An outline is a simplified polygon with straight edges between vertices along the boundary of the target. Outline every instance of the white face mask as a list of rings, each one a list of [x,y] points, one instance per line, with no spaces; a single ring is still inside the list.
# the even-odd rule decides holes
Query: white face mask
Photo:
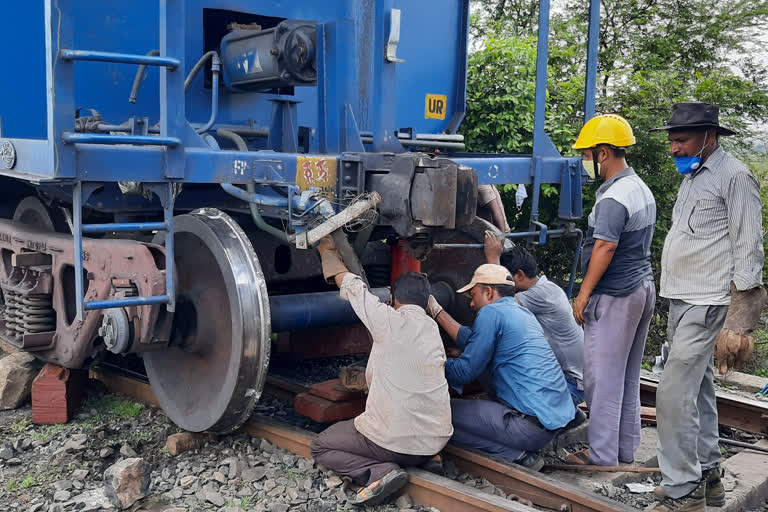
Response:
[[[597,174],[599,176],[601,164],[599,163],[596,164],[594,160],[586,160],[582,159],[582,163],[583,167],[590,178],[594,180]]]

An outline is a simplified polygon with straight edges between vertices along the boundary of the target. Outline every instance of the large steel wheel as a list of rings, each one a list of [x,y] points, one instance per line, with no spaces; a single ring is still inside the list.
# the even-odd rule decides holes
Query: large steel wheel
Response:
[[[21,200],[17,206],[13,216],[13,220],[38,229],[41,231],[53,233],[57,231],[57,223],[48,208],[44,205],[40,199],[34,196],[28,196]]]
[[[433,249],[422,263],[421,270],[426,273],[432,282],[446,282],[454,291],[469,283],[476,268],[486,262],[483,249]],[[498,229],[492,224],[476,216],[472,224],[460,230],[439,232],[434,238],[435,243],[482,244],[484,240],[484,231],[488,230],[499,233]],[[466,296],[456,295],[449,313],[463,325],[471,325],[476,315],[469,307],[470,300]]]
[[[208,431],[228,434],[247,420],[262,392],[269,363],[271,329],[269,303],[264,276],[252,245],[242,230],[232,218],[217,209],[202,209],[175,218],[175,256],[177,280],[177,304],[172,347],[168,350],[144,353],[145,366],[151,384],[160,404],[171,420],[184,429],[195,432]]]

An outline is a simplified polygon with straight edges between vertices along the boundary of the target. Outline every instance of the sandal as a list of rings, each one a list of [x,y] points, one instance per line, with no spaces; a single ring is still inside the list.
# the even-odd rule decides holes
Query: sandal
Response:
[[[408,481],[408,473],[401,469],[395,469],[386,474],[381,480],[378,486],[372,490],[368,487],[362,488],[350,502],[355,505],[379,505],[394,493],[400,490]]]
[[[583,449],[585,450],[578,451],[565,457],[565,460],[573,464],[578,465],[594,465],[594,462],[591,458],[588,452],[588,449]]]

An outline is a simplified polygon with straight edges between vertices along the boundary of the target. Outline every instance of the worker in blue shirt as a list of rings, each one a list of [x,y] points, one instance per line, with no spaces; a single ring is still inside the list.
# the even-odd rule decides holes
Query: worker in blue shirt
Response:
[[[456,292],[471,294],[471,308],[479,313],[471,328],[459,324],[430,296],[428,312],[456,343],[462,352],[460,357],[448,360],[445,367],[448,384],[461,393],[463,386],[485,375],[492,384],[488,394],[493,400],[451,400],[454,443],[486,452],[501,458],[537,470],[544,464],[537,453],[571,422],[580,418],[570,396],[563,372],[534,315],[514,301],[514,280],[505,267],[493,264],[484,264],[477,268],[470,283]]]

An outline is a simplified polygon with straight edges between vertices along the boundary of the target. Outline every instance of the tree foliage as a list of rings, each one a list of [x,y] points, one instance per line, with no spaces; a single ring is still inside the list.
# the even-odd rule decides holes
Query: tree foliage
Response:
[[[658,277],[662,244],[671,224],[671,213],[681,179],[673,166],[664,134],[649,134],[648,129],[664,124],[674,103],[684,101],[705,101],[721,105],[721,123],[738,131],[740,136],[720,139],[727,150],[745,154],[763,134],[759,133],[768,121],[768,59],[755,58],[755,48],[762,48],[760,37],[768,26],[768,0],[602,0],[599,49],[597,113],[620,113],[633,126],[637,142],[628,152],[628,160],[655,194],[658,214],[651,261]],[[535,84],[536,30],[539,3],[531,0],[473,0],[472,30],[474,52],[469,58],[467,116],[461,129],[472,151],[531,153]],[[567,0],[558,4],[550,22],[550,53],[548,75],[546,129],[559,151],[567,153],[583,122],[583,100],[587,31],[588,1]],[[536,251],[543,268],[555,278],[565,279],[569,270],[570,250],[557,245]],[[519,229],[527,229],[527,211],[519,211],[514,203],[514,187],[506,186],[503,194],[511,222]],[[544,198],[541,207],[543,220],[556,223],[557,197]],[[594,202],[594,186],[584,188],[585,217]],[[655,323],[656,339],[662,337],[661,321]],[[658,307],[659,315],[667,308]]]

